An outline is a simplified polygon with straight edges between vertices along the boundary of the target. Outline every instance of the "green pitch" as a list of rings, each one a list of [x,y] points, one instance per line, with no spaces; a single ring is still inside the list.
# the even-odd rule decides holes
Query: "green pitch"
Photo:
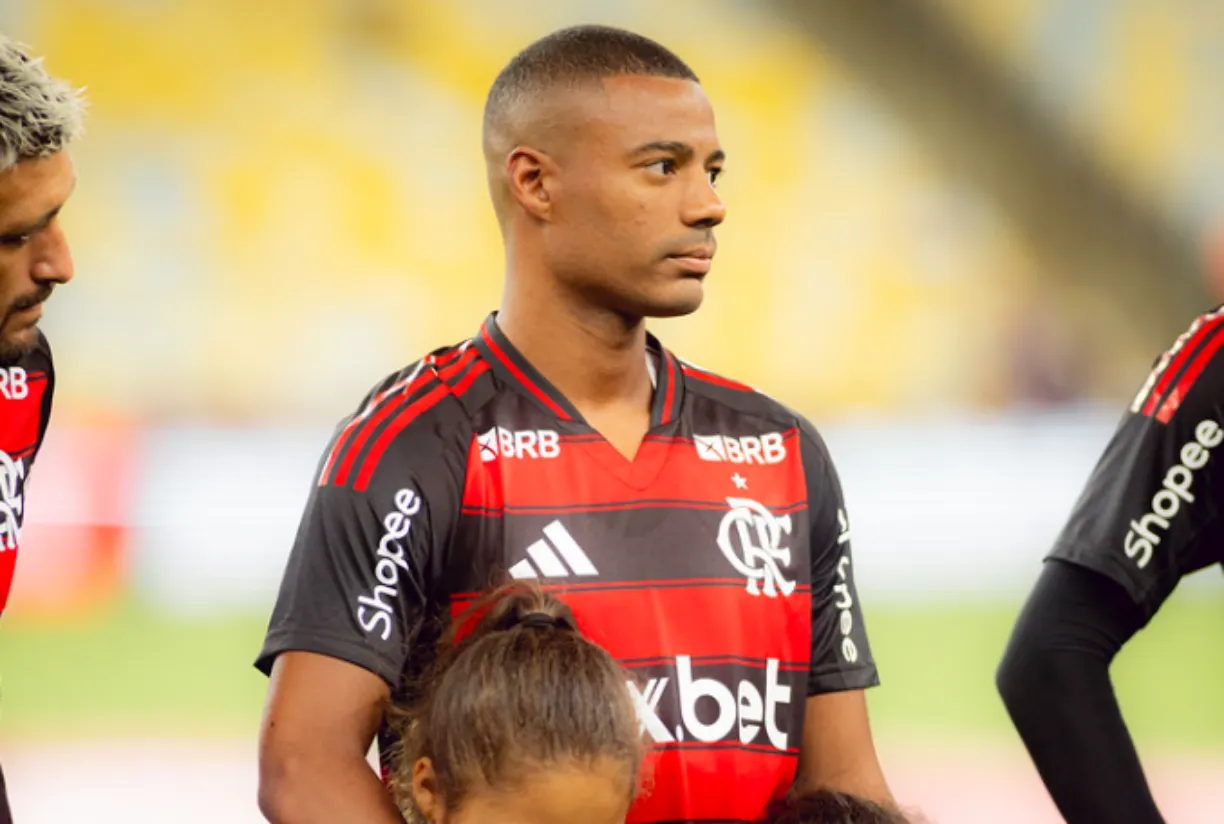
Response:
[[[251,666],[266,626],[264,613],[207,620],[172,619],[130,600],[80,621],[40,626],[7,617],[0,628],[0,736],[6,740],[75,736],[251,736],[257,728],[266,682]],[[938,740],[1014,736],[993,687],[993,672],[1018,607],[1016,603],[933,606],[875,605],[866,616],[884,685],[869,693],[874,727],[881,736]],[[1218,697],[1224,685],[1224,602],[1176,597],[1114,664],[1115,682],[1133,732],[1143,747],[1192,748],[1224,752],[1224,705]]]

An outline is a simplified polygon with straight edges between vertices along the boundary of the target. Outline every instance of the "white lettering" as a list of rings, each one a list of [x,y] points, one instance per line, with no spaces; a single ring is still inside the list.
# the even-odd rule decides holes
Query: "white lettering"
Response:
[[[17,549],[23,512],[23,483],[26,471],[24,460],[20,459],[14,462],[5,452],[0,451],[0,552]]]
[[[400,593],[400,575],[410,569],[406,547],[404,540],[411,532],[413,518],[422,508],[422,500],[413,489],[399,489],[392,498],[396,509],[385,516],[383,520],[384,532],[379,541],[375,556],[374,575],[378,583],[374,586],[369,594],[358,595],[356,615],[359,624],[368,635],[381,627],[379,635],[383,641],[389,640],[394,628],[393,620],[395,605]]]
[[[0,368],[0,395],[7,399],[14,400],[22,400],[29,396],[28,377],[25,368],[15,366],[7,369]]]
[[[641,731],[649,733],[654,742],[662,744],[685,740],[686,736],[704,743],[737,739],[742,744],[752,744],[764,728],[769,744],[780,750],[787,750],[790,734],[779,727],[779,706],[791,704],[792,688],[779,682],[780,667],[778,659],[766,659],[764,689],[748,678],[731,685],[712,677],[695,677],[691,656],[677,656],[675,660],[676,676],[676,695],[665,704],[674,712],[677,702],[681,722],[672,730],[660,715],[659,708],[669,682],[667,677],[650,679],[644,684],[630,679],[626,683],[638,714]]]
[[[781,433],[767,433],[760,436],[749,435],[740,437],[719,435],[707,436],[695,435],[694,440],[699,458],[706,461],[764,465],[781,463],[786,457],[786,450]]]
[[[1198,423],[1195,429],[1195,439],[1184,444],[1179,454],[1181,462],[1169,468],[1161,483],[1161,488],[1152,497],[1148,512],[1131,522],[1123,540],[1123,549],[1126,556],[1134,561],[1137,568],[1143,569],[1151,562],[1155,547],[1161,545],[1162,533],[1168,530],[1184,504],[1194,504],[1196,497],[1192,490],[1196,471],[1204,468],[1210,459],[1210,450],[1224,443],[1224,430],[1211,418]]]

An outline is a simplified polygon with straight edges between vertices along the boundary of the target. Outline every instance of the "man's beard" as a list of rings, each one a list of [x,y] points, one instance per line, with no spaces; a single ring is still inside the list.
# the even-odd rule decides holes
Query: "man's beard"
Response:
[[[0,367],[7,367],[13,365],[36,348],[38,337],[34,335],[29,335],[27,340],[21,342],[4,338],[4,330],[13,315],[20,311],[31,308],[45,301],[51,294],[53,287],[47,284],[33,294],[18,299],[9,306],[0,322]]]

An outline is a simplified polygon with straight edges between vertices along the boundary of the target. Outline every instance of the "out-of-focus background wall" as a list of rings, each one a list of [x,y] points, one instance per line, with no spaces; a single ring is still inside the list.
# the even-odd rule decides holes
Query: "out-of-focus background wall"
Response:
[[[1224,267],[1212,270],[1211,239],[1224,208],[1224,9],[1208,0],[859,0],[855,2],[495,0],[3,0],[0,29],[46,55],[51,70],[90,90],[89,133],[74,151],[81,183],[65,215],[79,276],[51,302],[44,327],[55,349],[59,379],[54,422],[34,472],[15,592],[0,630],[0,753],[21,822],[255,822],[254,738],[265,682],[251,667],[316,459],[332,427],[377,379],[434,347],[469,337],[499,298],[502,252],[484,188],[478,129],[484,93],[501,65],[532,39],[572,22],[606,22],[655,36],[691,62],[714,102],[729,163],[721,190],[730,209],[702,311],[654,327],[682,355],[759,387],[809,415],[824,431],[841,470],[854,526],[860,585],[885,686],[870,695],[874,723],[895,793],[941,823],[1057,821],[993,691],[993,671],[1021,598],[1123,407],[1158,354],[1224,291]],[[1224,649],[1220,569],[1212,568],[1183,589],[1114,667],[1122,700],[1171,820],[1213,822],[1224,801]]]

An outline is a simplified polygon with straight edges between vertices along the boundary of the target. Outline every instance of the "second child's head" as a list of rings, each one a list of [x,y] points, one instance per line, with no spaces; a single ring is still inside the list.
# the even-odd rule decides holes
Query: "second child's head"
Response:
[[[621,824],[638,788],[644,746],[624,673],[606,651],[581,635],[569,610],[561,601],[527,584],[513,584],[493,593],[462,616],[442,643],[439,658],[415,705],[404,708],[400,721],[404,747],[392,779],[399,805],[410,821],[437,824],[545,824],[579,821],[589,824]]]
[[[807,794],[789,796],[773,805],[761,824],[909,824],[910,820],[900,812],[850,794],[825,789]]]

